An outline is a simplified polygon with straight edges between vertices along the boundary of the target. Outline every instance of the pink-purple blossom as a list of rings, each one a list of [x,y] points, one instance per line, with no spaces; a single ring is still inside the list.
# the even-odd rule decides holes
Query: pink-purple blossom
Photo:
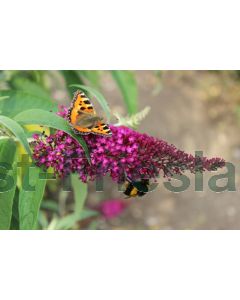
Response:
[[[89,150],[91,161],[91,165],[87,159],[84,150],[78,142],[66,133],[62,131],[57,131],[49,136],[34,135],[33,154],[34,159],[37,165],[47,168],[53,168],[54,172],[62,178],[72,173],[77,173],[82,181],[86,182],[109,174],[114,182],[123,183],[127,176],[133,180],[137,180],[141,178],[150,179],[154,179],[160,175],[170,178],[175,174],[181,174],[188,170],[193,173],[197,171],[212,171],[222,167],[226,164],[222,158],[215,158],[209,159],[205,157],[197,157],[180,150],[164,141],[123,126],[117,126],[111,125],[112,137],[106,137],[90,134],[82,137],[85,141]],[[59,115],[66,118],[67,109],[63,108]]]
[[[103,201],[98,205],[97,210],[107,219],[111,219],[118,216],[119,215],[127,208],[128,204],[124,200],[120,199],[110,199],[112,200],[107,200]]]

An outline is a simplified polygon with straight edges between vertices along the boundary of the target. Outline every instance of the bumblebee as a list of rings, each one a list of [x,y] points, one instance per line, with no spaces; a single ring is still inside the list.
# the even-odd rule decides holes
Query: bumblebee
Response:
[[[138,196],[140,197],[145,195],[149,190],[148,186],[150,185],[149,180],[147,179],[142,179],[139,181],[132,181],[128,176],[125,183],[125,189],[124,194],[129,197],[134,197]]]

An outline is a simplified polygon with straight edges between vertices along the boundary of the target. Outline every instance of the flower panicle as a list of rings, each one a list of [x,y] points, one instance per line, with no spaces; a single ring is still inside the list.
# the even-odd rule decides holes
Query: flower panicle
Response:
[[[117,126],[111,125],[112,136],[108,138],[91,134],[83,136],[89,150],[91,159],[91,166],[86,158],[84,150],[77,141],[63,131],[57,131],[53,134],[47,137],[34,134],[33,155],[34,159],[37,165],[47,168],[51,167],[57,176],[64,177],[72,173],[77,173],[82,181],[85,182],[110,174],[111,178],[116,182],[121,183],[128,177],[133,180],[137,180],[141,178],[149,179],[158,177],[161,173],[165,177],[170,178],[175,174],[182,174],[188,170],[193,173],[197,172],[214,171],[225,166],[225,161],[218,157],[209,159],[205,157],[191,155],[180,150],[164,141],[136,131],[123,126]],[[62,110],[57,113],[62,117],[66,118],[68,109],[62,106]]]

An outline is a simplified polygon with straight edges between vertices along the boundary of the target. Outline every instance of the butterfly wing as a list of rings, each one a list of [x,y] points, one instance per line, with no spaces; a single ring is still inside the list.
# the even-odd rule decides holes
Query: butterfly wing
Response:
[[[85,94],[78,90],[75,94],[70,108],[68,112],[68,118],[69,122],[73,129],[76,134],[86,134],[93,133],[99,135],[107,136],[111,136],[111,131],[108,125],[104,123],[102,123],[101,119],[97,116],[92,104]]]
[[[91,129],[78,125],[81,121],[82,118],[87,115],[96,115],[96,113],[94,109],[92,104],[89,99],[83,92],[78,90],[74,95],[74,97],[70,108],[68,112],[68,119],[70,124],[73,128],[73,131],[77,134],[87,134],[91,133]]]
[[[79,126],[74,126],[73,128],[73,132],[78,135],[86,135],[91,133],[91,130],[90,129]]]
[[[101,121],[99,121],[96,126],[91,129],[91,131],[93,134],[105,136],[111,136],[112,134],[110,127],[106,124]]]

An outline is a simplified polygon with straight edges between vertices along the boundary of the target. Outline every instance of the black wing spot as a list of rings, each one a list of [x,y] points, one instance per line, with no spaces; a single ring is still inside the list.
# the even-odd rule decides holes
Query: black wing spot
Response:
[[[85,100],[84,103],[87,104],[91,104],[89,100]]]
[[[79,108],[82,110],[83,110],[87,109],[84,107]]]

